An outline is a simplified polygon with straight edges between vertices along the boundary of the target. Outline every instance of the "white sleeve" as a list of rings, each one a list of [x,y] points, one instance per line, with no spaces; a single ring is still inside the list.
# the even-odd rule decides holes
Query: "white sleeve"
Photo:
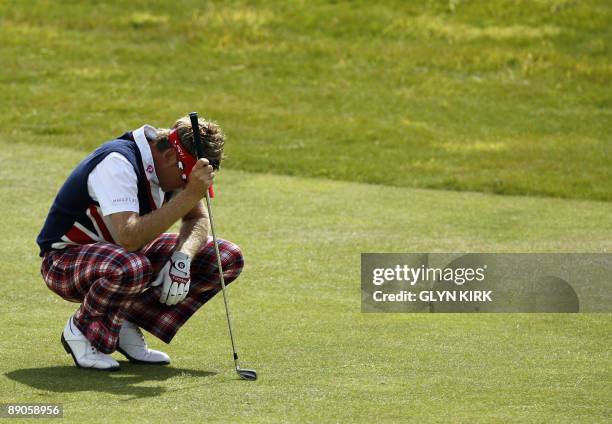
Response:
[[[113,152],[104,159],[93,169],[88,178],[88,191],[91,198],[99,203],[103,216],[119,212],[139,212],[138,191],[138,181],[136,173],[128,160],[121,154]]]

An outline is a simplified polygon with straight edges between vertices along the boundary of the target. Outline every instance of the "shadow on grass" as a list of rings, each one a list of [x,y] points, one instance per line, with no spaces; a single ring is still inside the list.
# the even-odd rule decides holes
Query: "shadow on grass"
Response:
[[[173,391],[160,385],[142,386],[146,382],[159,383],[174,377],[194,378],[198,385],[202,384],[200,378],[214,376],[216,372],[176,368],[165,366],[151,366],[130,364],[129,362],[121,362],[121,371],[109,372],[81,369],[71,366],[57,366],[16,370],[5,373],[8,378],[36,389],[60,393],[88,391],[107,393],[117,395],[129,395],[131,399],[158,396],[168,391]],[[181,385],[183,391],[185,386]]]

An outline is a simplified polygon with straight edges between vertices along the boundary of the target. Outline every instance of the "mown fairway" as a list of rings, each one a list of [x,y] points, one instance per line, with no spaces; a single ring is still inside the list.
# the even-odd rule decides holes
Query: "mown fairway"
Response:
[[[173,421],[268,422],[350,422],[439,420],[481,422],[594,422],[609,418],[611,320],[607,314],[556,315],[520,314],[467,315],[447,314],[364,314],[360,313],[359,253],[374,251],[601,251],[609,247],[612,231],[607,224],[612,208],[609,203],[509,197],[399,188],[224,171],[218,180],[219,196],[215,204],[219,233],[243,246],[248,264],[238,283],[229,290],[243,365],[257,368],[261,379],[252,383],[239,381],[233,369],[221,297],[203,308],[168,347],[150,337],[153,346],[166,349],[175,362],[164,370],[122,364],[125,370],[112,375],[77,370],[57,340],[67,317],[77,308],[49,292],[39,274],[34,238],[56,187],[81,154],[68,149],[48,149],[20,144],[0,154],[4,235],[0,244],[3,255],[0,280],[7,293],[0,299],[3,362],[0,371],[0,401],[64,402],[68,422],[157,422],[172,417]],[[18,158],[30,154],[33,181],[24,180]]]
[[[3,230],[0,267],[0,402],[64,403],[65,422],[517,422],[605,422],[611,420],[610,314],[361,314],[360,309],[360,252],[605,252],[612,247],[610,76],[611,7],[605,1],[393,2],[107,2],[93,7],[89,2],[0,1],[0,200]],[[242,245],[248,265],[229,294],[243,366],[256,368],[261,378],[253,383],[238,381],[233,370],[222,299],[217,297],[190,321],[169,347],[149,336],[149,343],[170,353],[174,363],[159,370],[122,363],[123,371],[111,375],[77,370],[57,340],[67,318],[76,307],[51,293],[41,280],[35,239],[54,194],[72,167],[96,144],[146,122],[163,127],[192,109],[218,121],[227,132],[229,160],[218,178],[215,213],[219,234]]]

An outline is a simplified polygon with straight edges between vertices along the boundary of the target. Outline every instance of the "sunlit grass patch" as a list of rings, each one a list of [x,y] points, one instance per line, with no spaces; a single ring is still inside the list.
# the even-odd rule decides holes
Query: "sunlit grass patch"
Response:
[[[38,39],[50,42],[56,39],[60,36],[61,29],[54,25],[39,25],[25,21],[17,21],[9,19],[2,19],[0,22],[0,34],[6,42],[12,43],[21,42],[28,39]]]
[[[128,22],[132,27],[137,29],[142,28],[155,27],[159,27],[168,23],[169,19],[168,15],[160,15],[149,12],[143,11],[134,13],[128,18]]]
[[[420,37],[438,37],[457,42],[468,42],[480,40],[501,41],[526,41],[554,37],[561,34],[561,28],[548,25],[538,26],[514,25],[504,26],[484,24],[480,26],[470,25],[452,20],[452,18],[445,18],[438,16],[421,15],[417,17],[401,17],[395,19],[383,30],[383,34],[396,36],[409,35]]]
[[[501,142],[473,141],[463,141],[465,142],[458,141],[460,142],[444,143],[439,146],[444,150],[450,153],[461,153],[484,152],[500,152],[504,151],[508,149],[508,144]]]

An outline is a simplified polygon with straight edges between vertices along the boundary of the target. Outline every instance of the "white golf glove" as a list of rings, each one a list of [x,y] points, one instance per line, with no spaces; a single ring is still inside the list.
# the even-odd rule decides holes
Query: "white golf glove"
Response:
[[[170,306],[175,305],[185,299],[188,293],[190,285],[190,268],[191,258],[187,255],[181,252],[174,252],[169,260],[164,266],[156,278],[151,285],[155,287],[163,283],[159,300],[160,302]]]

